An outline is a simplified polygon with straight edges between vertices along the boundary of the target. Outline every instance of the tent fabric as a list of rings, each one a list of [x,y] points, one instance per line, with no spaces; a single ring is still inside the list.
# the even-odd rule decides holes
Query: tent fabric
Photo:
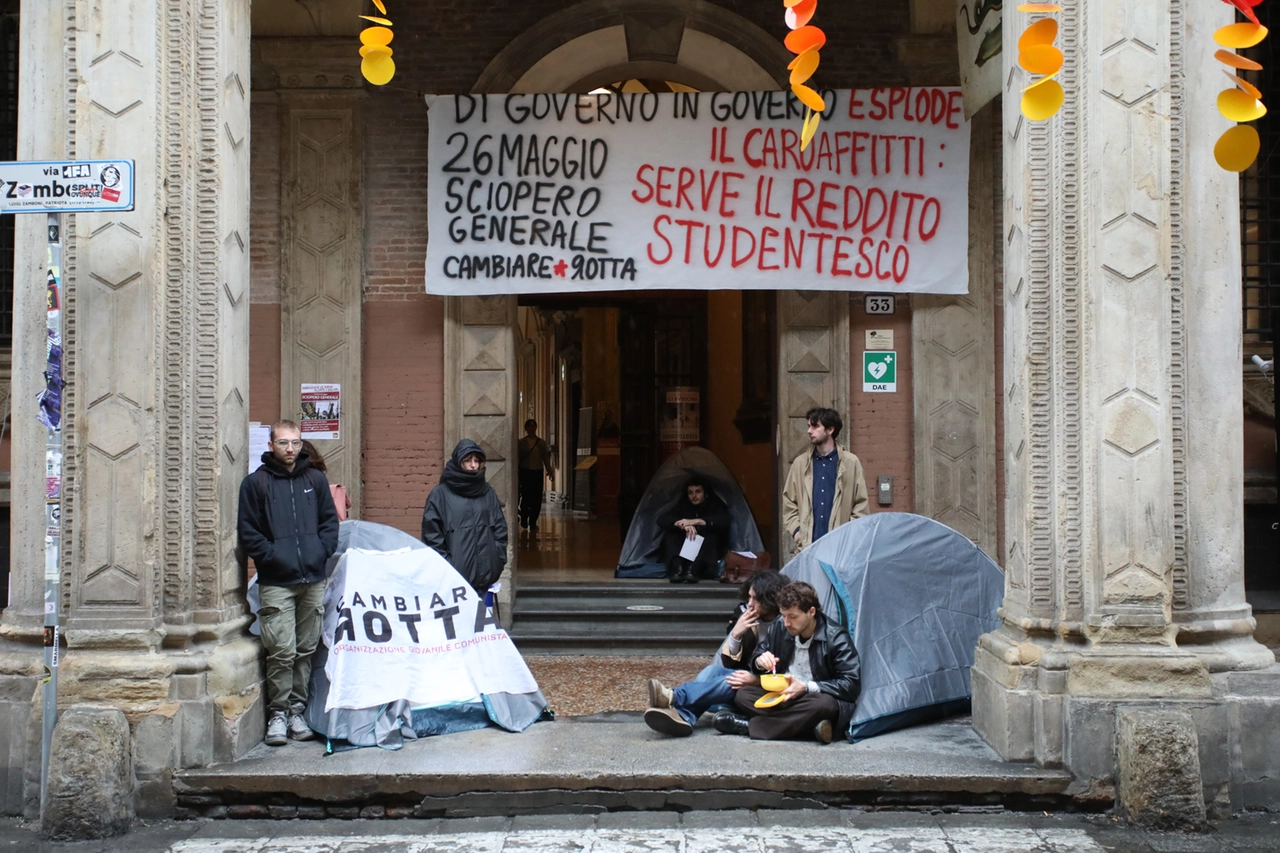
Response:
[[[313,660],[310,697],[306,713],[307,724],[328,741],[327,752],[335,752],[358,747],[377,746],[392,750],[399,749],[405,740],[472,730],[495,725],[508,731],[520,732],[539,719],[548,705],[540,690],[524,694],[499,693],[482,695],[473,701],[430,708],[414,708],[404,700],[362,709],[336,709],[324,712],[331,686],[325,672],[330,637],[326,635]],[[329,561],[326,572],[332,576],[337,563],[349,549],[389,552],[404,549],[423,549],[428,547],[415,537],[396,528],[362,520],[347,520],[340,523],[338,550]]]
[[[660,466],[647,487],[636,510],[624,541],[615,575],[619,578],[659,578],[665,576],[666,568],[661,555],[661,533],[656,521],[662,514],[675,506],[688,479],[695,474],[702,476],[729,511],[731,522],[728,549],[733,551],[764,552],[764,546],[748,503],[731,472],[717,456],[705,448],[694,446],[683,448]]]
[[[788,577],[813,585],[824,613],[850,630],[862,665],[861,693],[846,737],[852,742],[901,727],[965,711],[971,699],[970,673],[980,635],[999,628],[998,610],[1004,596],[1004,572],[968,538],[939,522],[916,514],[876,513],[840,526],[805,549],[782,569]]]

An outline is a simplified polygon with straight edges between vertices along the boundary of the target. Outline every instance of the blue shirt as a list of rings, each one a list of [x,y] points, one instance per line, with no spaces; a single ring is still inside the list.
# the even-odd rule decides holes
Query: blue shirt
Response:
[[[834,494],[838,470],[840,449],[837,445],[827,456],[822,456],[815,450],[813,454],[813,492],[812,496],[813,522],[812,541],[816,540],[827,533],[834,500]]]

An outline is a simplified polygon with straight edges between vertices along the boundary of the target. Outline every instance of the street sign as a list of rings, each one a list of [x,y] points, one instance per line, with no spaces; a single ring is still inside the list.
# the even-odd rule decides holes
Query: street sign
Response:
[[[863,351],[863,392],[896,392],[896,351]]]
[[[134,160],[121,160],[0,162],[0,213],[63,213],[125,211],[134,210]]]

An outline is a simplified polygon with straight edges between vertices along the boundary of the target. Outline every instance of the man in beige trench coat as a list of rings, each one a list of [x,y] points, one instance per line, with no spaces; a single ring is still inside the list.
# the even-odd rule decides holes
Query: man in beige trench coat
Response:
[[[784,531],[794,539],[797,549],[802,549],[841,524],[868,514],[868,496],[863,468],[856,455],[838,448],[835,441],[842,427],[842,420],[838,412],[829,408],[813,408],[806,413],[810,448],[798,456],[791,465],[784,485],[782,519]]]

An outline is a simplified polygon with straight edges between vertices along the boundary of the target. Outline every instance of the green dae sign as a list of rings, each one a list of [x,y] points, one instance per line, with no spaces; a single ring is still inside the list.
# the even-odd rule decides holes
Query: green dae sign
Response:
[[[863,392],[896,392],[896,351],[863,351]]]

